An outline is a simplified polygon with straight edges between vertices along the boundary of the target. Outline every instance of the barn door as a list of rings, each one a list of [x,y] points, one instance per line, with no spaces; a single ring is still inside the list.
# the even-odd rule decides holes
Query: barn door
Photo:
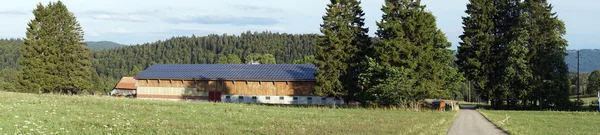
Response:
[[[208,91],[209,97],[208,96],[209,100],[209,101],[214,102],[220,102],[221,100],[221,92],[215,91],[210,91],[209,93]]]
[[[211,102],[215,101],[214,100],[214,92],[210,91],[208,93],[208,100]]]
[[[214,97],[215,98],[213,98],[215,102],[221,102],[221,92],[215,92],[213,93]]]

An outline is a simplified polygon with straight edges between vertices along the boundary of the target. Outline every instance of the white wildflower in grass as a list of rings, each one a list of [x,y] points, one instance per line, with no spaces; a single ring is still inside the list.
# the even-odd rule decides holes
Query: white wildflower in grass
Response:
[[[60,130],[64,130],[64,128],[60,128]]]
[[[14,116],[15,118],[19,118],[19,116]]]

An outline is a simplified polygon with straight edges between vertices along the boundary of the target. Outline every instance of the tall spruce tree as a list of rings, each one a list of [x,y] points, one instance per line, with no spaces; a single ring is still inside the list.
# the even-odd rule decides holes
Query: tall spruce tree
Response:
[[[21,83],[24,87],[23,92],[38,92],[42,93],[53,92],[74,92],[91,88],[91,76],[93,72],[89,51],[83,41],[83,31],[76,18],[66,7],[61,1],[56,2],[52,2],[45,6],[40,3],[33,12],[35,17],[28,25],[25,42],[21,47],[21,56],[19,60],[21,72]]]
[[[551,10],[553,8],[544,0],[471,0],[466,12],[470,16],[462,18],[465,31],[461,37],[463,41],[460,46],[457,63],[469,80],[477,82],[475,86],[482,92],[483,98],[489,98],[493,107],[497,109],[512,108],[524,108],[532,106],[538,106],[542,108],[553,106],[562,109],[569,107],[567,67],[564,61],[567,43],[562,37],[565,31],[564,25]]]
[[[456,62],[460,70],[473,85],[476,92],[480,97],[482,99],[487,101],[489,99],[491,91],[486,86],[488,82],[489,71],[491,61],[490,59],[492,55],[491,50],[491,45],[494,40],[493,32],[495,27],[492,18],[496,13],[496,9],[494,5],[494,0],[468,0],[471,2],[467,6],[467,10],[464,12],[468,15],[462,18],[463,20],[463,34],[459,36],[462,41],[459,44],[458,49],[457,60]]]
[[[370,40],[367,34],[369,29],[364,28],[364,14],[361,8],[359,0],[331,0],[326,10],[326,14],[323,18],[323,24],[321,24],[321,31],[323,35],[318,38],[316,48],[317,52],[315,58],[315,64],[319,69],[316,74],[317,82],[315,89],[315,94],[322,96],[329,96],[353,98],[358,88],[358,80],[357,75],[359,62],[364,60],[365,51],[369,48]]]
[[[566,33],[565,24],[557,17],[556,13],[552,11],[553,7],[545,0],[524,0],[524,10],[529,16],[528,22],[531,24],[528,28],[528,32],[530,33],[529,48],[529,64],[533,74],[532,83],[533,92],[528,97],[531,104],[535,105],[540,104],[539,108],[542,109],[554,104],[559,109],[564,109],[569,106],[568,93],[569,86],[568,77],[568,68],[564,58],[567,54],[566,49],[568,45],[567,41],[563,37]]]
[[[492,73],[489,79],[492,85],[491,89],[493,90],[494,96],[491,104],[497,109],[503,109],[505,101],[510,108],[514,107],[519,100],[524,100],[523,96],[529,92],[528,82],[531,76],[531,72],[528,66],[528,61],[527,57],[528,51],[528,45],[529,35],[527,27],[530,25],[527,20],[528,14],[522,12],[523,4],[518,0],[497,0],[496,7],[498,12],[493,19],[495,23],[495,35],[499,35],[493,44],[491,49],[493,54],[492,58],[494,62],[492,66]]]
[[[449,92],[443,87],[447,85],[447,79],[449,79],[449,75],[457,75],[455,70],[447,70],[454,68],[450,65],[452,62],[452,51],[447,48],[451,45],[447,40],[443,33],[437,28],[433,14],[425,10],[425,6],[420,4],[420,0],[386,0],[385,4],[382,8],[383,14],[381,22],[376,23],[379,27],[377,34],[380,39],[380,43],[374,45],[375,52],[373,56],[385,66],[400,67],[413,72],[408,75],[411,79],[416,80],[412,88],[402,90],[408,93],[413,93],[408,97],[410,102],[414,102],[426,98],[434,96],[433,98],[440,97],[449,97]],[[446,71],[452,71],[455,73],[450,73]]]

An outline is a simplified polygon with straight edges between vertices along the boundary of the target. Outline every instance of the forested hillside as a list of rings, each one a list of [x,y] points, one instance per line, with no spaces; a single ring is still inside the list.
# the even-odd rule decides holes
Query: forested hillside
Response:
[[[0,39],[0,70],[1,70],[7,67],[14,68],[16,69],[17,63],[17,59],[19,58],[20,54],[20,50],[19,45],[24,43],[22,39]],[[93,51],[97,51],[101,50],[118,48],[126,46],[124,45],[109,41],[91,41],[86,43],[88,43],[88,48]]]
[[[110,41],[88,41],[88,48],[91,50],[103,50],[117,48],[124,47],[125,45],[117,43]]]
[[[313,55],[315,52],[314,45],[317,35],[313,34],[302,34],[304,35],[266,32],[257,33],[246,32],[239,35],[210,35],[201,37],[197,36],[185,37],[174,37],[168,40],[151,43],[101,51],[96,51],[91,54],[94,59],[93,64],[95,68],[100,76],[108,76],[116,78],[135,74],[134,68],[143,69],[153,64],[173,63],[182,64],[215,64],[220,58],[231,57],[237,57],[243,62],[250,61],[245,57],[251,54],[272,54],[277,63],[291,63],[295,60],[301,59],[307,55]]]
[[[19,45],[23,43],[23,40],[15,39],[0,39],[0,70],[7,68],[12,68],[16,69],[17,65],[17,61],[20,55],[20,50]]]
[[[600,69],[600,49],[583,49],[581,50],[580,51],[580,72],[592,72],[592,71]],[[568,50],[568,55],[565,59],[566,62],[569,66],[569,72],[577,72],[577,51],[575,50]]]

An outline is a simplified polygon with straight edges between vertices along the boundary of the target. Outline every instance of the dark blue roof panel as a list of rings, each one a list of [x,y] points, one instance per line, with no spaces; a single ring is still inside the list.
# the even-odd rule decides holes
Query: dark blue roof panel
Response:
[[[249,64],[157,64],[148,68],[141,73],[134,77],[137,79],[173,79],[206,80],[254,80],[271,81],[269,80],[278,81],[288,81],[303,80],[310,81],[315,80],[314,75],[316,71],[316,67],[311,64],[257,64],[253,65]]]

